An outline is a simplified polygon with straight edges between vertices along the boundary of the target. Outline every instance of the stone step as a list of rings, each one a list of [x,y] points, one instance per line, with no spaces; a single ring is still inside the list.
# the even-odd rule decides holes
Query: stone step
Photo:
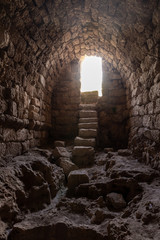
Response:
[[[96,122],[93,122],[89,123],[79,123],[78,125],[79,129],[97,129],[98,127],[98,123]]]
[[[96,104],[80,104],[79,108],[82,110],[95,110],[96,108]]]
[[[93,110],[80,110],[79,113],[80,118],[93,118],[97,117],[97,112]]]
[[[98,122],[98,118],[79,118],[79,123],[85,123]]]
[[[93,164],[94,160],[94,156],[95,152],[93,147],[81,146],[75,146],[73,149],[73,159],[72,159],[75,164],[79,167],[85,167],[90,165]]]
[[[97,129],[79,129],[79,137],[86,138],[90,138],[98,136],[97,135]]]
[[[89,138],[87,139],[79,137],[76,137],[74,141],[74,145],[77,146],[88,146],[95,147],[96,143],[96,142],[95,138]]]

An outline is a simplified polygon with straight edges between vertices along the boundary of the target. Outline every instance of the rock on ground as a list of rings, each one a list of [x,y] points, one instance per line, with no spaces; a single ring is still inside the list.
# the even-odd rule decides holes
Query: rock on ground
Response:
[[[89,181],[89,177],[87,171],[83,170],[77,170],[70,172],[70,173],[68,177],[68,187],[69,191],[73,191],[75,188],[76,187],[81,184],[86,183],[90,182]]]
[[[65,175],[68,177],[68,176],[71,171],[78,170],[78,168],[71,160],[67,158],[61,157],[59,160],[59,165],[63,170]]]
[[[124,199],[122,194],[114,193],[109,193],[106,197],[109,207],[110,206],[117,210],[120,210],[126,207],[126,203]]]
[[[90,165],[94,163],[94,158],[95,152],[93,147],[79,146],[75,146],[73,150],[73,161],[77,166],[81,167],[85,167]]]
[[[30,152],[24,156],[21,156],[14,159],[9,158],[4,161],[0,170],[0,214],[1,218],[0,227],[0,240],[46,240],[63,240],[80,240],[84,239],[91,240],[116,240],[120,239],[127,240],[139,239],[146,240],[159,240],[160,230],[160,188],[159,173],[151,168],[140,163],[131,156],[120,156],[117,151],[110,157],[105,153],[97,152],[95,156],[95,164],[88,168],[71,171],[68,176],[68,186],[60,187],[64,179],[64,175],[61,169],[54,164],[51,164],[46,158],[36,151],[36,153]],[[66,190],[69,186],[70,193]],[[33,200],[28,203],[28,199]],[[47,204],[48,199],[51,203]],[[100,160],[101,164],[97,165]]]
[[[27,212],[34,212],[43,209],[46,205],[50,204],[52,200],[56,195],[64,181],[64,175],[61,169],[55,165],[51,164],[47,159],[47,158],[41,155],[41,151],[37,152],[30,152],[27,154],[13,158],[14,159],[10,158],[6,165],[0,168],[0,190],[1,188],[0,197],[0,216],[2,221],[0,225],[1,225],[1,230],[6,227],[2,222],[6,223],[7,227],[13,222],[16,222],[19,218],[20,214],[22,216]]]
[[[67,150],[65,147],[55,147],[55,149],[53,151],[53,155],[55,159],[57,159],[61,157],[63,157],[70,158],[71,156],[71,155]]]

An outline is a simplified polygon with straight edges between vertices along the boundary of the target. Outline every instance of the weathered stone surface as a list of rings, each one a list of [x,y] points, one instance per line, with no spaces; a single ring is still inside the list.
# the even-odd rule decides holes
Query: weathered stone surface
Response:
[[[30,152],[25,155],[7,159],[7,163],[6,161],[1,162],[0,177],[1,175],[0,185],[2,192],[0,202],[0,213],[1,217],[0,226],[0,236],[2,239],[6,239],[7,229],[10,223],[17,220],[19,215],[23,216],[22,215],[26,212],[30,211],[32,212],[37,211],[44,208],[46,204],[50,204],[51,199],[55,196],[60,187],[64,180],[64,175],[61,170],[55,165],[50,164],[47,159],[37,152]],[[21,215],[21,211],[23,212]]]
[[[79,129],[97,129],[98,127],[98,123],[93,123],[95,122],[91,123],[79,123],[78,125]]]
[[[127,149],[119,149],[118,151],[118,155],[124,156],[128,156],[132,154],[131,150]]]
[[[97,102],[98,98],[98,91],[92,91],[90,92],[82,92],[81,95],[81,102],[84,104],[95,104]]]
[[[63,1],[60,8],[60,2],[54,3],[52,1],[36,0],[27,2],[21,1],[15,1],[14,7],[12,1],[2,2],[0,16],[1,20],[0,29],[0,46],[1,52],[0,69],[1,80],[0,89],[0,110],[5,116],[10,115],[14,120],[17,130],[22,127],[24,120],[30,119],[29,129],[37,128],[52,127],[44,131],[49,132],[55,139],[67,137],[74,138],[77,133],[78,114],[80,99],[80,60],[85,55],[91,56],[99,54],[103,59],[103,77],[102,90],[103,96],[98,98],[97,91],[93,94],[96,98],[98,108],[100,145],[103,147],[116,145],[116,148],[126,148],[128,144],[133,146],[143,152],[148,140],[140,148],[138,142],[133,144],[136,134],[132,134],[135,127],[148,128],[153,131],[159,131],[158,118],[158,104],[157,100],[160,96],[159,69],[159,5],[156,0],[151,1],[134,2],[127,0],[125,6],[123,1],[119,3],[108,1],[99,2],[91,1],[81,2]],[[10,125],[7,117],[3,122],[3,126]],[[154,28],[149,26],[149,22],[153,24]],[[40,143],[41,136],[37,137]],[[15,31],[11,28],[15,25]],[[17,119],[20,124],[16,125]],[[14,126],[10,122],[11,128]],[[25,126],[28,131],[28,126]]]
[[[125,222],[121,220],[121,222],[118,218],[118,220],[111,220],[108,225],[107,227],[108,233],[109,238],[114,239],[118,238],[119,236],[120,234],[123,240],[123,237],[125,240],[125,237],[130,235],[130,232],[128,228],[128,224]]]
[[[54,143],[54,147],[65,147],[65,142],[63,141],[55,141]]]
[[[120,210],[126,207],[126,203],[124,199],[122,194],[115,193],[111,193],[107,195],[106,198],[106,199],[108,203],[108,205],[111,205],[114,209],[119,210]]]
[[[80,104],[79,107],[81,110],[95,110],[96,108],[96,104]]]
[[[71,160],[67,158],[61,157],[59,160],[59,165],[63,170],[65,175],[68,176],[70,172],[78,169],[78,168],[75,164],[71,162]]]
[[[2,239],[6,239],[7,238],[6,227],[7,229],[7,224],[4,222],[0,220],[0,238]]]
[[[79,129],[79,137],[86,138],[92,138],[97,136],[97,129]]]
[[[105,217],[105,216],[104,212],[100,209],[97,209],[94,216],[92,217],[91,222],[91,223],[96,224],[100,224],[104,221]]]
[[[77,146],[75,146],[73,150],[73,161],[76,165],[81,167],[83,166],[87,166],[93,164],[94,160],[94,156],[95,152],[93,147]]]
[[[89,177],[87,171],[83,170],[77,170],[70,172],[70,173],[68,177],[68,187],[69,191],[73,191],[77,186],[83,183],[88,183],[89,181]]]
[[[97,112],[93,110],[88,110],[90,111],[86,110],[81,110],[79,113],[80,118],[96,118],[97,116]]]
[[[76,137],[74,141],[74,145],[77,146],[88,146],[95,147],[96,143],[96,142],[95,138],[89,138],[87,139],[79,137]]]
[[[6,152],[6,144],[4,143],[0,143],[0,157],[4,156]]]
[[[85,123],[98,122],[98,118],[80,118],[79,121],[79,123]]]
[[[115,170],[115,177],[112,175],[106,177],[106,173],[105,166],[95,164],[90,168],[70,172],[69,176],[71,176],[70,183],[71,189],[66,193],[67,189],[64,186],[60,188],[64,179],[64,175],[61,169],[54,164],[49,163],[48,159],[40,154],[43,153],[35,149],[23,155],[13,159],[9,158],[1,159],[0,180],[1,193],[0,204],[0,215],[2,219],[0,223],[0,238],[5,239],[19,240],[42,239],[68,239],[79,240],[83,239],[94,240],[118,239],[120,236],[122,239],[135,238],[140,239],[141,237],[150,239],[150,235],[157,240],[160,232],[159,227],[160,208],[159,199],[159,179],[156,174],[148,181],[146,177],[144,184],[137,184],[142,180],[135,174],[143,175],[144,169],[151,173],[156,172],[148,166],[143,165],[131,156],[115,156],[108,161],[114,161],[114,165],[110,164],[110,169]],[[96,154],[96,163],[101,160],[106,159],[106,155],[103,151]],[[125,177],[121,177],[121,170],[125,169],[127,165],[129,175]],[[123,195],[126,201],[126,206],[119,204],[120,200],[124,201]],[[8,234],[8,228],[12,225],[14,225]],[[47,148],[42,150],[47,153]],[[113,168],[117,165],[117,169]],[[52,202],[47,206],[48,202]]]
[[[70,154],[67,150],[66,148],[62,147],[56,147],[53,151],[53,156],[57,159],[61,157],[71,158],[70,157],[71,155]]]
[[[6,155],[10,155],[15,156],[20,155],[22,151],[22,148],[21,143],[15,142],[9,142],[11,143],[7,143],[6,146]]]

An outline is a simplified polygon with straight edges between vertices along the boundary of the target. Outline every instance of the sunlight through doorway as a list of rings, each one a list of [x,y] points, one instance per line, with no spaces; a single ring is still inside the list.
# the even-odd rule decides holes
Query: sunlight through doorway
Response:
[[[101,57],[91,56],[85,56],[82,61],[81,64],[81,92],[87,92],[94,91],[98,91],[98,95],[101,96],[102,96],[102,59]]]

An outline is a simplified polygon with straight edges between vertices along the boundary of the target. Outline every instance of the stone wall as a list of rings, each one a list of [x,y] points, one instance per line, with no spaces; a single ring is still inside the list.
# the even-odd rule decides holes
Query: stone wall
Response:
[[[156,168],[159,166],[160,154],[159,150],[160,148],[160,75],[159,71],[160,67],[160,59],[156,57],[156,62],[154,57],[147,56],[144,61],[141,65],[141,69],[134,74],[132,74],[129,80],[131,84],[130,87],[130,92],[131,90],[129,102],[130,106],[130,134],[129,145],[133,150],[135,154],[148,164],[149,163]]]
[[[53,132],[52,134],[55,139],[62,138],[72,138],[72,139],[77,135],[78,129],[78,113],[80,101],[80,67],[79,63],[75,60],[73,60],[70,64],[66,65],[68,66],[62,70],[60,76],[57,78],[55,87],[53,92],[52,103],[52,114],[53,128]]]
[[[122,79],[119,73],[114,69],[108,69],[104,63],[103,66],[103,75],[102,90],[102,94],[103,96],[99,98],[97,107],[98,107],[99,129],[99,142],[100,146],[107,147],[111,147],[118,148],[127,147],[128,141],[128,111],[126,103],[126,88],[125,83]]]
[[[40,51],[40,47],[32,38],[29,34],[27,29],[23,35],[14,28],[14,23],[10,21],[9,8],[6,1],[6,7],[1,7],[0,24],[0,156],[9,155],[18,155],[32,147],[37,146],[44,143],[48,137],[48,131],[51,127],[51,99],[53,84],[49,70],[46,63],[45,67],[42,59],[39,58]]]
[[[25,0],[4,1],[0,0],[0,137],[1,155],[6,155],[6,148],[14,150],[14,145],[10,148],[8,144],[15,143],[19,145],[18,149],[22,149],[22,144],[26,144],[28,147],[39,144],[42,135],[46,137],[48,132],[54,121],[51,102],[55,86],[58,88],[58,84],[57,80],[61,78],[61,71],[66,68],[75,59],[80,60],[83,55],[96,55],[101,57],[117,70],[122,78],[126,83],[127,106],[130,112],[129,139],[129,146],[140,155],[149,156],[148,162],[152,162],[153,159],[158,159],[159,150],[158,146],[159,130],[159,92],[158,94],[159,84],[158,75],[160,71],[158,66],[160,55],[159,51],[160,29],[160,0],[154,0],[141,1],[125,0],[120,1],[114,0],[103,1],[91,0],[80,1],[44,0]],[[27,131],[28,135],[23,141],[18,139],[17,131]],[[13,136],[12,140],[5,140],[8,129],[13,130]],[[139,142],[135,139],[140,136],[142,145],[141,148]],[[144,150],[148,146],[153,150]],[[157,164],[159,160],[154,160]]]

